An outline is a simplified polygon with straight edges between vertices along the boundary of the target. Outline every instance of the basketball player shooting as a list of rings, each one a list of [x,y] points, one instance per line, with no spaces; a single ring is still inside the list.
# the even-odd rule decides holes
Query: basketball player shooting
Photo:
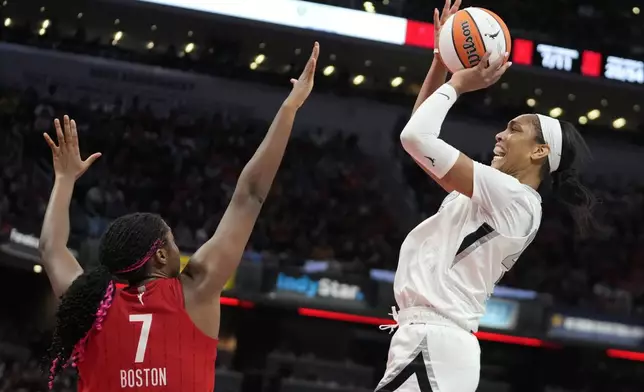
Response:
[[[430,177],[449,193],[437,213],[421,223],[410,232],[402,244],[394,284],[394,292],[399,311],[393,313],[396,324],[381,329],[398,328],[391,340],[386,371],[375,391],[474,392],[479,384],[480,347],[474,334],[496,284],[514,264],[536,235],[542,217],[541,198],[537,190],[551,188],[563,202],[575,207],[575,215],[581,228],[589,215],[592,197],[580,183],[576,171],[588,151],[584,140],[571,124],[538,114],[523,114],[509,121],[505,129],[497,134],[491,166],[476,162],[439,138],[442,124],[449,110],[461,94],[486,88],[498,81],[510,65],[504,57],[488,64],[489,52],[475,67],[455,72],[446,84],[447,71],[436,54],[420,93],[412,116],[400,136],[404,149],[427,173]],[[437,36],[442,22],[458,10],[460,0],[451,7],[447,0],[440,20],[437,10],[434,16]]]
[[[148,213],[136,213],[118,218],[109,227],[99,243],[99,267],[84,271],[66,246],[70,232],[69,207],[75,182],[101,155],[97,152],[84,161],[80,157],[76,123],[65,116],[62,128],[59,121],[55,120],[57,144],[47,135],[43,134],[53,154],[55,182],[45,216],[40,239],[41,258],[56,296],[61,296],[52,343],[49,351],[51,363],[49,382],[50,390],[57,372],[69,366],[76,367],[79,373],[78,392],[93,392],[129,390],[143,392],[198,392],[214,390],[216,348],[220,322],[220,296],[226,282],[237,268],[252,230],[278,170],[290,136],[296,114],[312,90],[319,47],[315,42],[310,58],[298,80],[292,79],[293,88],[279,110],[263,141],[240,175],[232,198],[214,235],[193,255],[184,271],[180,275],[180,254],[170,229],[161,217]],[[126,289],[116,289],[116,280],[128,282]]]

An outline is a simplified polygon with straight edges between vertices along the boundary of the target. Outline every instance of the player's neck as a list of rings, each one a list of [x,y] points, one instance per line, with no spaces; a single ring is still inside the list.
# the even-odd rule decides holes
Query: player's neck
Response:
[[[129,286],[132,287],[142,286],[147,284],[148,283],[158,279],[163,279],[170,278],[170,276],[165,274],[161,271],[155,271],[151,273],[144,279],[136,282],[129,282]]]
[[[516,173],[514,176],[521,183],[529,186],[536,190],[539,188],[541,182],[540,173],[534,170],[528,170]]]

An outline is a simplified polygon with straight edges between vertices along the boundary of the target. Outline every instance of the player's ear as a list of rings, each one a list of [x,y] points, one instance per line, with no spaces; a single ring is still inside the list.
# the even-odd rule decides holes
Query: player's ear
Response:
[[[533,149],[531,156],[532,161],[536,161],[541,160],[547,157],[550,152],[550,148],[547,144],[543,144],[537,143]]]
[[[156,258],[159,263],[164,265],[168,263],[168,252],[162,247],[155,252],[155,256]]]

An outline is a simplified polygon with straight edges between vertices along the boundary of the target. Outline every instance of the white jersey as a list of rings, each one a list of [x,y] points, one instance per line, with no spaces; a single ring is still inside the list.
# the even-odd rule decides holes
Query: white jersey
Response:
[[[453,191],[446,197],[437,213],[421,223],[410,232],[402,244],[394,284],[394,292],[397,304],[401,309],[418,306],[431,307],[467,330],[477,331],[480,318],[484,315],[486,304],[496,284],[513,265],[535,236],[540,224],[542,212],[540,195],[532,188],[522,184],[516,179],[489,166],[474,162],[472,199]]]

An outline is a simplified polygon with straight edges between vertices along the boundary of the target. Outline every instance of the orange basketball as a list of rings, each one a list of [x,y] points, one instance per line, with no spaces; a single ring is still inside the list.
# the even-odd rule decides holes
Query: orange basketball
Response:
[[[502,19],[494,13],[484,8],[469,7],[459,11],[450,17],[441,28],[438,45],[441,60],[452,73],[459,70],[476,66],[487,51],[491,52],[490,62],[496,61],[511,50],[511,38],[508,28]]]

